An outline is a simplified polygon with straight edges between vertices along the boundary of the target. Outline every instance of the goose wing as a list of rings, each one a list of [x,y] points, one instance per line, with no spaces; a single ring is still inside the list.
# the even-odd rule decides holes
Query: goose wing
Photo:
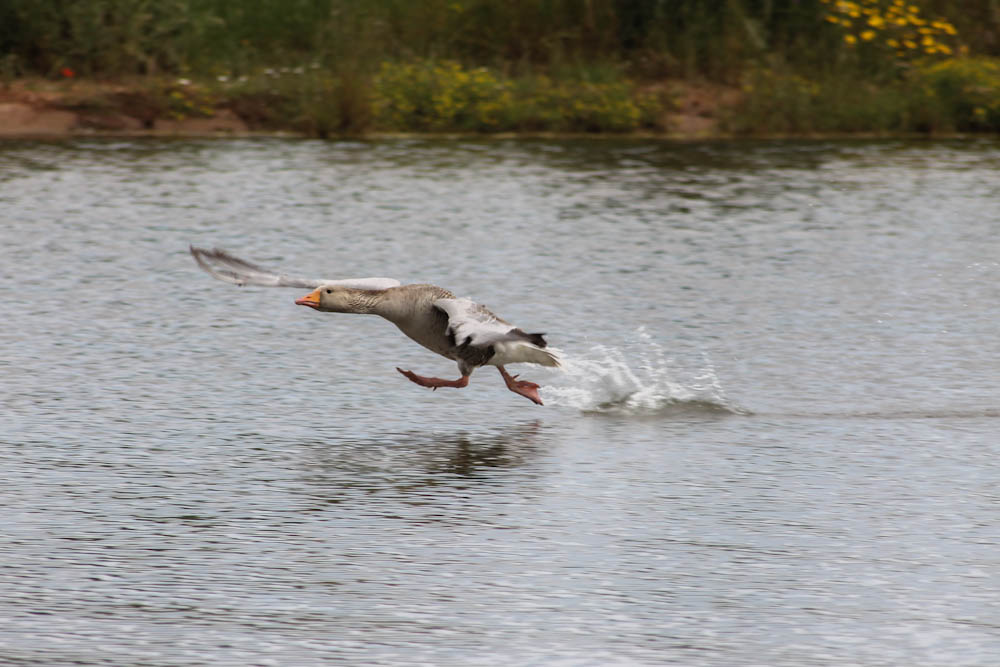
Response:
[[[546,350],[547,344],[543,334],[526,332],[495,315],[485,307],[468,299],[456,298],[442,298],[434,301],[433,306],[448,316],[447,336],[452,337],[457,347],[492,347],[495,353],[490,363],[500,364],[525,362],[551,366],[561,366],[559,356],[552,351]]]
[[[390,278],[368,278],[335,280],[292,277],[266,268],[234,256],[223,250],[198,248],[191,245],[190,251],[199,266],[214,277],[220,280],[241,286],[252,285],[259,286],[290,287],[312,289],[325,285],[338,285],[360,289],[377,290],[398,286],[401,282]]]
[[[454,336],[455,344],[459,346],[469,345],[484,347],[498,343],[515,341],[526,342],[541,348],[547,347],[542,334],[529,334],[505,321],[480,304],[464,298],[444,298],[433,301],[434,307],[448,315],[448,335]]]

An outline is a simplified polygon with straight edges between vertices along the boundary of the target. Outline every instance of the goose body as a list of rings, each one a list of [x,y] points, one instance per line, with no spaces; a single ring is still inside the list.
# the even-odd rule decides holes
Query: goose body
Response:
[[[371,278],[336,280],[295,278],[274,272],[218,249],[208,250],[191,246],[190,250],[199,266],[218,279],[235,284],[307,288],[313,291],[294,302],[324,312],[374,314],[392,322],[409,338],[435,353],[457,362],[461,377],[457,380],[426,377],[397,368],[400,373],[417,384],[434,389],[441,387],[466,387],[474,369],[487,365],[496,366],[509,389],[541,405],[537,384],[520,380],[508,374],[504,366],[513,363],[530,363],[555,367],[560,365],[558,357],[548,349],[543,334],[528,333],[497,316],[485,307],[471,300],[457,297],[448,290],[429,284],[403,284],[391,278]]]

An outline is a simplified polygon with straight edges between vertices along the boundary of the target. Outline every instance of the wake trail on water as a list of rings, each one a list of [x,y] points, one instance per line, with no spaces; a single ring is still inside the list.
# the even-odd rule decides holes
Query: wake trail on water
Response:
[[[624,348],[596,345],[584,353],[576,354],[560,351],[563,372],[556,381],[544,387],[543,394],[546,404],[575,408],[585,412],[637,416],[655,416],[685,414],[750,414],[746,410],[733,403],[726,395],[708,355],[702,352],[702,367],[693,372],[684,372],[642,326]]]

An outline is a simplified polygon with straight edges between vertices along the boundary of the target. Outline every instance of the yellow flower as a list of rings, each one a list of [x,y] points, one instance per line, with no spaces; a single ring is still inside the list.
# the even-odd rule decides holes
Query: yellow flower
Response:
[[[861,31],[860,36],[863,41],[869,41],[873,40],[876,36],[876,32],[872,30],[866,30],[862,32]]]
[[[885,24],[884,18],[876,14],[869,17],[868,23],[871,27],[876,28],[882,28]]]
[[[909,39],[905,39],[904,38],[903,43],[906,47],[910,49],[914,49],[917,48],[917,44],[913,41]]]
[[[940,52],[946,55],[952,55],[952,49],[946,45],[942,44],[938,44],[937,49]]]
[[[893,48],[898,48],[899,46],[899,42],[895,39],[891,38],[886,41],[887,45]]]
[[[911,5],[908,7],[908,11],[912,14],[917,14],[919,13],[919,9],[916,5]]]
[[[852,34],[848,34],[844,36],[844,41],[849,45],[854,45],[857,41],[856,37]]]

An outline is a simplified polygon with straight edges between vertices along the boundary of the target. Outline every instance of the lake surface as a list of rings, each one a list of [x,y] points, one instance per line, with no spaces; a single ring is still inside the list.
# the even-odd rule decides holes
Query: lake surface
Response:
[[[247,139],[210,141],[98,140],[0,144],[0,504],[0,661],[8,664],[169,665],[996,665],[1000,642],[1000,142],[737,142],[392,140],[365,142]],[[454,379],[458,370],[377,318],[319,313],[293,305],[303,290],[233,287],[200,272],[187,251],[189,245],[216,246],[295,275],[330,278],[381,276],[438,284],[479,301],[563,351],[565,370],[511,367],[542,386],[543,408],[507,391],[495,369],[480,369],[466,389],[426,391],[393,368]]]

